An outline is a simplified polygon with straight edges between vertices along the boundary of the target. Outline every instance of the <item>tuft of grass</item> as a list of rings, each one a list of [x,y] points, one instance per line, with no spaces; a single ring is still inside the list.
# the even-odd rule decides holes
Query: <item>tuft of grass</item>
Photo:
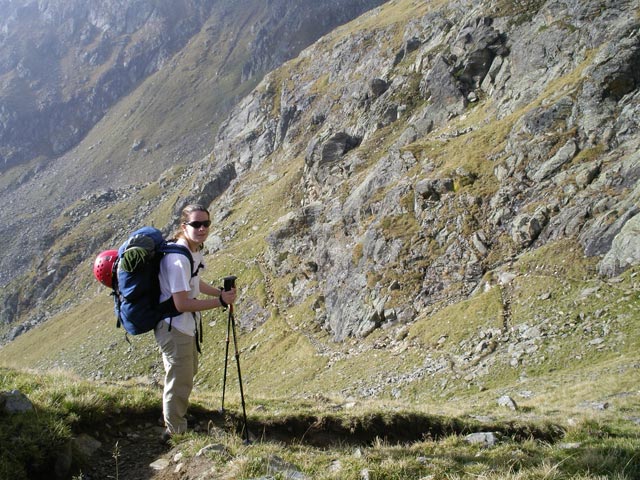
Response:
[[[126,385],[118,386],[98,385],[82,380],[66,371],[44,374],[0,368],[0,392],[16,390],[27,396],[33,405],[33,410],[22,413],[4,414],[0,417],[0,478],[22,479],[45,478],[53,472],[61,454],[68,450],[72,455],[72,468],[77,468],[84,460],[71,447],[71,439],[79,432],[103,428],[108,419],[127,411],[135,415],[144,413],[150,408],[156,410],[159,399],[158,393],[144,388],[132,388]]]
[[[46,410],[36,415],[23,413],[3,417],[0,437],[0,477],[10,479],[42,478],[43,472],[52,471],[58,454],[70,440],[71,436],[70,429],[64,421]]]

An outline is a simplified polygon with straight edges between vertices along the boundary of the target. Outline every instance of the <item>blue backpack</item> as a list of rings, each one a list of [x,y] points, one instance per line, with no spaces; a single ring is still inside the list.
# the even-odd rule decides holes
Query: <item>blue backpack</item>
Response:
[[[165,318],[179,315],[172,298],[160,303],[160,284],[159,279],[160,261],[167,253],[177,253],[185,255],[190,262],[192,279],[198,272],[194,272],[192,255],[187,247],[165,240],[160,230],[153,227],[142,227],[131,234],[127,240],[118,248],[118,256],[113,268],[113,284],[114,308],[117,319],[117,327],[122,326],[129,334],[136,335],[153,330],[158,322]]]

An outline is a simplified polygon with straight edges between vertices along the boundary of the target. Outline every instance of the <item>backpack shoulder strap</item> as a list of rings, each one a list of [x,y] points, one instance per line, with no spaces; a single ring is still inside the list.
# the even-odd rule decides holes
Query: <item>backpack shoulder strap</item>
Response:
[[[191,275],[192,278],[197,275],[198,271],[202,266],[200,264],[194,273],[194,260],[192,255],[189,249],[185,246],[177,243],[171,242],[166,242],[160,247],[159,251],[163,254],[174,253],[182,254],[189,260]]]

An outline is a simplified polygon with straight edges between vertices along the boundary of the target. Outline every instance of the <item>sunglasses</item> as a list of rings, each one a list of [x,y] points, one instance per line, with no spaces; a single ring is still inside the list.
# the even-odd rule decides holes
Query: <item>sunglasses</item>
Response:
[[[210,227],[211,223],[210,219],[205,221],[197,221],[185,222],[182,224],[187,225],[188,225],[195,229],[198,229],[204,226],[206,228]]]

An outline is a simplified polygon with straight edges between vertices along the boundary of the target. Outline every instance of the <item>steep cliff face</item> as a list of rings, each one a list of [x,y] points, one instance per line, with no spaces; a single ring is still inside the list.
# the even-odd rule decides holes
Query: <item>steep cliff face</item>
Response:
[[[602,257],[597,270],[604,275],[616,275],[640,261],[634,242],[640,208],[639,104],[640,96],[638,10],[632,1],[611,2],[604,10],[598,2],[529,2],[519,10],[508,2],[478,3],[456,1],[430,8],[414,7],[415,18],[370,29],[354,27],[348,35],[330,36],[304,52],[298,64],[270,76],[229,117],[217,135],[216,158],[233,163],[239,172],[262,168],[268,162],[304,158],[297,195],[302,204],[283,217],[268,237],[268,263],[276,276],[292,275],[291,298],[318,298],[315,319],[337,339],[367,335],[379,326],[413,320],[440,305],[459,302],[490,286],[513,259],[559,239],[577,238],[585,255]]]

